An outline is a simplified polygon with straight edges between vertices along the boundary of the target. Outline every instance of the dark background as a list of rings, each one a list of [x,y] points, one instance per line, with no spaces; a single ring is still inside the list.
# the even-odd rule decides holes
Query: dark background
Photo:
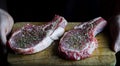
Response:
[[[54,16],[56,14],[60,15],[64,17],[69,21],[86,21],[94,18],[100,16],[105,17],[103,18],[107,19],[111,16],[114,9],[115,4],[115,0],[7,0],[7,7],[8,11],[13,17],[15,21],[15,22],[22,21],[39,21],[37,22],[44,21],[50,21]]]
[[[100,16],[109,21],[109,19],[114,13],[116,9],[116,5],[120,9],[119,5],[118,5],[120,2],[118,2],[115,0],[0,0],[0,7],[8,11],[12,17],[13,17],[15,22],[27,22],[25,21],[30,22],[46,22],[51,21],[55,14],[57,14],[63,16],[69,22],[71,21],[72,22],[83,21],[87,21],[96,17]],[[116,54],[117,60],[118,61],[117,64],[117,66],[120,60],[120,52]],[[5,6],[2,6],[3,5]]]

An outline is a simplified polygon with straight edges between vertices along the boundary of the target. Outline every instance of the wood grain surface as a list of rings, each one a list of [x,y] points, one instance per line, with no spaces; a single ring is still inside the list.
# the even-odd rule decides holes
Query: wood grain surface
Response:
[[[70,66],[86,66],[84,65],[88,66],[90,65],[95,66],[93,65],[99,66],[97,65],[102,66],[115,66],[116,61],[115,52],[111,50],[109,46],[110,42],[110,41],[107,34],[106,35],[105,31],[103,31],[96,36],[96,37],[98,41],[99,44],[97,49],[95,50],[91,56],[92,57],[87,58],[83,60],[78,61],[74,61],[66,60],[60,57],[58,53],[58,48],[57,50],[58,46],[59,40],[53,42],[51,46],[50,46],[46,49],[40,52],[30,55],[20,55],[9,52],[8,56],[8,60],[11,65],[12,66],[67,66],[65,65]],[[25,25],[25,24],[32,23],[30,24],[40,25],[46,23],[44,22],[17,22],[19,23],[15,23],[12,31],[13,32],[18,29]],[[69,22],[66,28],[66,32],[67,31],[73,28],[73,26],[78,25],[76,24],[80,24],[80,22]]]

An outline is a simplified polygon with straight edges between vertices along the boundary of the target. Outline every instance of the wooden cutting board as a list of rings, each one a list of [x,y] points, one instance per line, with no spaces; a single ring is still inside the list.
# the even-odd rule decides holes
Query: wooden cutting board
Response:
[[[66,60],[62,58],[58,55],[58,48],[57,50],[58,46],[59,40],[53,42],[51,46],[50,46],[46,49],[40,52],[30,55],[20,55],[14,54],[9,52],[8,56],[8,60],[11,65],[14,66],[41,66],[39,65],[44,66],[56,66],[61,65],[61,66],[65,65],[66,66],[66,65],[70,66],[68,65],[72,66],[76,66],[93,65],[91,66],[95,65],[98,66],[98,65],[102,66],[100,65],[105,66],[114,66],[116,62],[115,52],[112,51],[109,47],[110,41],[107,34],[106,35],[105,30],[103,31],[96,36],[97,39],[99,44],[98,48],[93,52],[92,56],[86,59],[78,61],[74,61]],[[40,25],[46,23],[44,22],[17,22],[19,23],[15,23],[12,31],[13,32],[18,29],[22,27],[24,25],[28,23],[31,23],[36,25]],[[73,26],[74,26],[80,23],[81,22],[69,22],[66,28],[66,32],[67,31],[73,28]]]

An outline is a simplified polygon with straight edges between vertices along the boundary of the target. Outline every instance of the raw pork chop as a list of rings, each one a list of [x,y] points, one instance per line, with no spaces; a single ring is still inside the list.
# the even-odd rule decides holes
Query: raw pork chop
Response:
[[[39,26],[28,24],[27,25],[23,27],[19,30],[13,33],[13,34],[9,40],[9,44],[12,49],[17,53],[22,54],[31,54],[41,51],[45,49],[49,46],[50,46],[53,41],[58,39],[62,34],[63,36],[63,34],[65,30],[65,28],[67,24],[67,22],[63,17],[56,15],[52,21],[47,23],[48,24],[46,24]]]
[[[75,26],[73,30],[70,30],[64,34],[60,41],[58,49],[59,49],[60,55],[67,59],[74,60],[78,60],[86,58],[90,56],[95,49],[96,48],[98,47],[98,43],[96,38],[94,37],[100,32],[101,32],[106,25],[108,23],[101,17],[97,17],[99,18],[96,18],[88,22],[85,22],[79,25]]]

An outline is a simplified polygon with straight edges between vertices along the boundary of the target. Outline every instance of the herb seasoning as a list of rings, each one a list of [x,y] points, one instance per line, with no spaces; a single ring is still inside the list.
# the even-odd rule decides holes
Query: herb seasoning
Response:
[[[18,44],[16,46],[20,48],[28,48],[37,44],[42,40],[43,40],[43,39],[46,34],[45,30],[44,32],[43,29],[37,26],[33,26],[29,25],[27,26],[20,30],[22,31],[20,32],[16,35],[15,34],[13,41],[14,39],[16,43],[14,44]]]
[[[79,29],[74,29],[74,30],[70,32],[69,38],[64,39],[66,40],[65,43],[66,45],[67,43],[67,48],[69,48],[75,50],[81,50],[86,47],[86,44],[83,43],[87,43],[89,41],[85,39],[90,39],[90,37],[91,39],[90,34],[87,33],[92,33],[91,30],[92,28],[93,30],[93,26],[94,28],[96,23],[91,24],[93,23],[90,24],[86,24],[82,26],[84,27]],[[87,30],[86,31],[86,29],[87,29]]]

